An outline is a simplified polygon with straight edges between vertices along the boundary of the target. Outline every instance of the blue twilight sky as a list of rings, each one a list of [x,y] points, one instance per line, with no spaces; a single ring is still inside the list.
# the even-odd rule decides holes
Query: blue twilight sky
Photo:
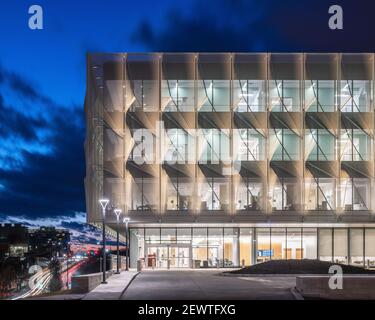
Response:
[[[374,1],[368,0],[345,1],[309,0],[204,0],[178,1],[162,0],[156,1],[142,0],[132,1],[110,0],[2,0],[0,11],[0,213],[4,216],[38,218],[75,217],[85,211],[83,182],[84,174],[84,162],[83,145],[85,130],[84,125],[83,104],[85,92],[85,53],[97,51],[122,52],[141,51],[342,51],[351,52],[374,51]],[[334,4],[342,5],[344,12],[344,30],[334,31],[328,29],[328,7]],[[44,11],[44,30],[33,31],[28,28],[28,8],[33,4],[41,5]]]

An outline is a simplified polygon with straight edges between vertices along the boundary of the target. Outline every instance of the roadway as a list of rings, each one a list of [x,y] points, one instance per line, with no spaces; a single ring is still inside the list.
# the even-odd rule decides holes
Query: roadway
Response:
[[[52,277],[52,274],[49,268],[45,268],[45,269],[39,272],[38,272],[30,277],[29,282],[31,289],[26,292],[18,296],[13,298],[12,300],[17,300],[39,295],[43,293],[47,287]]]
[[[44,268],[30,277],[29,281],[29,285],[30,289],[11,299],[14,300],[23,299],[40,295],[46,292],[48,287],[49,283],[53,276],[49,268]],[[66,276],[68,273],[68,279],[70,283],[72,274],[77,271],[82,264],[83,264],[84,260],[76,262],[77,261],[69,262],[68,271],[67,273],[66,259],[60,263],[61,265],[61,278],[63,285],[66,289]]]

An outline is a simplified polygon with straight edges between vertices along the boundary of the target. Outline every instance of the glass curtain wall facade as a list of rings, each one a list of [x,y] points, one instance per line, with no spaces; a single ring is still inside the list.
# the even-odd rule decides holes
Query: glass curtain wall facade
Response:
[[[372,228],[374,209],[374,54],[228,53],[126,53],[122,54],[92,54],[87,57],[87,91],[85,106],[87,130],[85,146],[86,160],[86,176],[85,180],[87,219],[89,223],[100,224],[102,217],[98,199],[108,197],[113,207],[121,208],[123,215],[131,219],[130,225],[143,241],[142,248],[132,249],[132,264],[141,256],[154,267],[227,267],[252,264],[273,259],[294,259],[309,258],[369,265],[374,247]],[[105,218],[109,228],[116,228],[115,215],[110,210]]]
[[[290,259],[316,259],[371,268],[375,267],[375,228],[323,228],[301,227],[213,227],[165,228],[131,228],[131,240],[132,248],[138,248],[138,258],[144,259],[147,267],[167,267],[168,259],[171,267],[199,268],[204,267],[233,267],[246,266],[271,260]]]

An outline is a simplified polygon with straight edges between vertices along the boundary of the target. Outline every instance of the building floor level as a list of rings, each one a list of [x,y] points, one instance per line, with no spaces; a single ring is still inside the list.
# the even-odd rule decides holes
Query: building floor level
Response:
[[[252,265],[270,260],[287,259],[316,259],[371,268],[375,267],[375,228],[368,228],[352,227],[348,228],[276,227],[172,227],[165,228],[156,227],[150,228],[132,228],[130,232],[130,259],[131,267],[136,267],[137,260],[143,260],[145,268],[192,268],[235,267]]]

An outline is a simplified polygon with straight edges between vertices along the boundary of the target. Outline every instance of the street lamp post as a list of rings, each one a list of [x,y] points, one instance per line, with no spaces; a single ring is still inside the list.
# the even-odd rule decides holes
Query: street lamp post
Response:
[[[117,269],[116,274],[119,274],[120,272],[120,264],[119,247],[119,221],[122,210],[120,209],[115,209],[114,212],[116,216],[117,220]]]
[[[126,245],[126,271],[129,271],[129,242],[128,229],[130,218],[127,217],[123,219],[123,222],[125,223],[125,227]]]
[[[106,248],[105,229],[105,220],[106,208],[109,202],[109,200],[107,199],[101,199],[99,201],[102,208],[102,246],[103,254],[102,252],[103,258],[103,268],[102,266],[103,277],[102,284],[106,284]]]
[[[68,279],[69,275],[69,254],[67,254],[67,261],[66,276],[67,280],[66,278],[66,285],[68,291],[69,289],[69,277]]]

